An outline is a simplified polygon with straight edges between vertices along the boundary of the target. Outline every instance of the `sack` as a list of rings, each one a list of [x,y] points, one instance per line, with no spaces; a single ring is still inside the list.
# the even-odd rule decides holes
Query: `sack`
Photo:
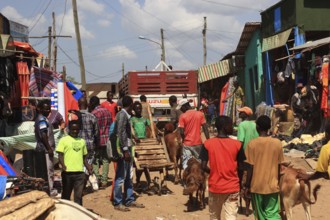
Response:
[[[120,157],[117,150],[117,127],[115,123],[114,128],[114,129],[113,129],[109,136],[109,140],[107,141],[106,150],[107,155],[109,160],[113,161],[117,161]]]

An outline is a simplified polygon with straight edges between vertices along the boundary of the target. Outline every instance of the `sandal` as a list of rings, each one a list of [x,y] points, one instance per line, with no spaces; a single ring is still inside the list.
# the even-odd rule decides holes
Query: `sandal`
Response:
[[[119,211],[126,212],[130,211],[130,209],[129,208],[124,206],[125,205],[120,204],[115,206],[114,205],[114,209]]]
[[[127,207],[138,208],[144,208],[146,207],[142,204],[138,203],[134,201],[134,202],[131,203],[127,205]]]

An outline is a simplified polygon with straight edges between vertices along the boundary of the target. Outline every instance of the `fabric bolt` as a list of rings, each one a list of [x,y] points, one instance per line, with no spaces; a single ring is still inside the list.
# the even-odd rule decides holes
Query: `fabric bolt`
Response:
[[[149,126],[150,126],[150,120],[142,117],[138,118],[139,117],[131,117],[131,119],[130,120],[136,136],[138,137],[136,138],[142,139],[146,138],[146,127]]]
[[[259,220],[281,220],[280,211],[280,202],[279,193],[265,194],[260,194],[252,193],[252,204],[254,212],[255,217]]]
[[[100,146],[105,147],[107,142],[109,138],[109,129],[111,125],[112,121],[112,117],[110,112],[106,109],[100,106],[97,106],[92,112],[93,116],[94,114],[98,121],[98,123],[100,134]]]
[[[51,89],[56,88],[57,88],[57,83],[60,79],[62,75],[55,72],[41,68],[36,67],[34,66],[31,71],[29,87],[31,92],[34,97],[50,97],[51,95]]]
[[[209,197],[208,201],[209,205],[210,220],[220,220],[221,218],[221,214],[222,208],[224,209],[225,213],[224,219],[227,220],[236,220],[237,216],[238,208],[238,203],[239,193],[237,192],[229,194],[230,193],[224,194],[222,194],[209,192]]]
[[[245,150],[246,162],[253,166],[253,172],[250,191],[252,192],[250,193],[267,194],[275,193],[279,192],[279,182],[278,178],[279,168],[280,163],[284,161],[284,157],[283,152],[281,141],[275,138],[269,137],[259,137],[250,141],[247,146]]]
[[[182,154],[182,165],[183,169],[186,169],[188,165],[187,164],[190,158],[195,157],[197,159],[199,159],[200,153],[203,145],[189,146],[183,145]]]
[[[179,123],[178,127],[183,128],[184,130],[184,134],[185,138],[183,142],[185,146],[191,146],[200,145],[202,144],[201,133],[201,126],[206,123],[206,121],[203,113],[199,111],[193,110],[191,109],[182,114],[179,119]]]
[[[66,172],[83,172],[84,170],[84,162],[83,157],[87,155],[87,150],[85,140],[81,138],[73,138],[72,136],[68,135],[61,139],[57,147],[56,151],[64,154],[64,163],[66,167]]]
[[[109,101],[104,101],[106,102],[101,103],[101,106],[107,109],[109,109],[107,110],[111,113],[112,119],[112,121],[115,121],[116,114],[117,104],[118,103],[114,102],[110,103]]]
[[[62,189],[61,198],[66,200],[70,200],[71,194],[73,190],[74,192],[74,202],[80,205],[83,205],[82,202],[83,191],[85,182],[85,173],[83,172],[63,172],[61,173],[62,181]]]
[[[330,177],[330,140],[328,143],[323,146],[322,146],[321,150],[317,163],[316,167],[316,171],[321,172],[328,172],[328,173]]]
[[[246,120],[242,122],[238,125],[237,139],[243,143],[243,149],[245,150],[247,145],[250,141],[251,140],[257,138],[259,135],[256,129],[256,125],[255,122]]]
[[[242,144],[238,141],[233,139],[223,137],[225,138],[212,138],[205,141],[204,146],[201,152],[200,157],[202,161],[209,161],[210,173],[208,180],[209,191],[213,193],[220,193],[224,194],[238,192],[240,188],[239,180],[237,170],[237,166],[239,155],[241,148]]]
[[[90,153],[95,150],[96,145],[99,141],[99,134],[100,136],[97,118],[86,110],[80,110],[80,111],[82,118],[82,129],[80,130],[79,137],[80,137],[86,141],[86,144],[88,152]]]

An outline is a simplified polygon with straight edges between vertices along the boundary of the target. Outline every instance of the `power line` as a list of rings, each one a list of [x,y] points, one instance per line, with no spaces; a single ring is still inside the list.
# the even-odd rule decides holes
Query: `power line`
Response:
[[[65,0],[64,10],[62,18],[61,26],[60,27],[59,35],[60,35],[63,27],[64,18],[66,13],[67,0]]]
[[[57,46],[65,55],[66,57],[67,55],[67,59],[68,58],[78,67],[80,67],[80,65],[67,54],[58,44]],[[91,72],[87,70],[85,70],[86,72],[94,76],[99,77],[104,77],[99,75],[98,75]]]
[[[49,0],[49,1],[46,7],[39,17],[31,28],[29,28],[29,33],[33,30],[37,23],[39,22],[41,18],[44,14],[46,10],[47,10],[49,6],[52,1],[53,0]]]
[[[218,5],[229,7],[243,9],[251,10],[260,12],[263,10],[261,9],[260,9],[248,7],[241,6],[228,4],[226,3],[217,2],[209,0],[200,0],[202,1]]]

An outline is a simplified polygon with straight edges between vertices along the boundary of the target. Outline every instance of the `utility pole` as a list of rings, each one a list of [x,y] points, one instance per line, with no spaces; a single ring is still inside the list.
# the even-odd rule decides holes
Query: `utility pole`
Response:
[[[57,54],[57,49],[56,34],[56,23],[55,14],[56,13],[52,12],[53,24],[53,71],[56,72],[56,68]]]
[[[122,63],[122,79],[124,79],[125,72],[124,67],[124,63]]]
[[[163,30],[162,28],[160,29],[161,35],[161,46],[162,52],[161,59],[165,64],[165,54],[164,39]],[[165,65],[163,64],[162,63],[163,71],[165,71]]]
[[[50,68],[51,65],[51,49],[52,37],[51,39],[52,32],[52,28],[50,25],[48,28],[48,60],[47,62]]]
[[[204,28],[202,32],[203,36],[203,44],[204,56],[204,60],[203,64],[206,65],[207,54],[206,45],[206,34],[207,24],[206,17],[204,17]]]
[[[83,54],[81,42],[79,26],[78,13],[77,9],[77,5],[76,0],[72,0],[72,4],[74,21],[76,36],[78,52],[80,68],[81,76],[82,90],[86,90],[86,86],[85,71],[85,67],[83,58]]]

